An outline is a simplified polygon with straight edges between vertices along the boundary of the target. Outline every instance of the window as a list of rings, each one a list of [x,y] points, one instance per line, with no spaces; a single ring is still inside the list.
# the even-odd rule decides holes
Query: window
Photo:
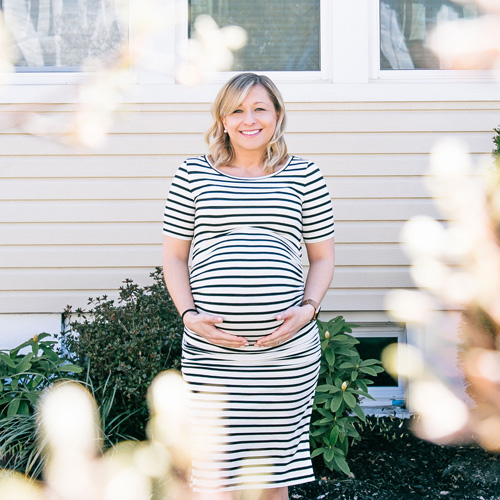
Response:
[[[114,2],[93,0],[0,0],[0,8],[3,12],[6,24],[11,31],[16,71],[79,71],[84,64],[110,61],[121,51],[126,41],[127,35]]]
[[[313,0],[306,2],[302,0],[258,0],[248,1],[220,0],[216,1],[200,0],[189,0],[189,35],[192,31],[194,19],[201,14],[208,14],[222,27],[228,25],[238,25],[246,30],[248,37],[248,44],[235,54],[234,71],[321,71],[320,0]]]
[[[390,323],[368,323],[355,328],[352,334],[361,342],[356,347],[360,355],[361,359],[377,359],[381,360],[382,353],[385,347],[395,343],[400,344],[406,344],[406,328],[402,325]],[[369,386],[369,391],[372,396],[376,398],[376,402],[366,399],[362,402],[364,406],[383,405],[401,406],[404,402],[404,383],[401,378],[395,379],[385,371],[372,378],[374,384]]]
[[[428,36],[438,23],[465,18],[473,18],[479,15],[477,4],[469,3],[456,3],[450,0],[380,0],[380,24],[379,28],[380,40],[380,70],[409,70],[418,69],[433,70],[446,68],[445,62],[441,60],[430,49],[427,44]]]

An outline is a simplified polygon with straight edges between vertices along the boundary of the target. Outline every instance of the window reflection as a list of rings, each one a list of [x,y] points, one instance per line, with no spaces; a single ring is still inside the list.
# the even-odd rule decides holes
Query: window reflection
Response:
[[[474,4],[455,3],[449,0],[380,0],[380,66],[382,70],[395,69],[405,70],[416,69],[443,69],[444,65],[439,59],[429,48],[427,44],[428,36],[438,23],[465,18],[478,17],[478,7]]]
[[[301,0],[247,0],[243,1],[225,0],[190,0],[189,4],[190,24],[190,33],[196,17],[202,14],[209,14],[220,27],[231,25],[241,26],[247,31],[248,43],[244,48],[234,54],[235,62],[232,70],[239,71],[320,71],[320,0],[312,0],[305,2]]]
[[[124,27],[120,25],[114,3],[108,0],[0,0],[0,9],[4,12],[5,21],[11,32],[17,56],[16,67],[20,70],[63,70],[78,70],[84,63],[95,62],[107,62],[117,56],[123,46],[126,35]]]

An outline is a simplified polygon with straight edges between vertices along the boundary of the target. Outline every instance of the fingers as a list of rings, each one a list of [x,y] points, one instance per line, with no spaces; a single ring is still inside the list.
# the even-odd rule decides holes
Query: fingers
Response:
[[[185,318],[185,324],[190,330],[214,344],[226,347],[240,348],[249,345],[248,340],[245,338],[226,333],[215,326],[223,322],[223,318],[219,316],[203,313],[199,313]]]
[[[295,334],[305,323],[303,316],[303,312],[300,307],[294,306],[280,313],[275,318],[284,322],[273,332],[269,335],[261,338],[254,344],[258,347],[275,347],[292,338]]]

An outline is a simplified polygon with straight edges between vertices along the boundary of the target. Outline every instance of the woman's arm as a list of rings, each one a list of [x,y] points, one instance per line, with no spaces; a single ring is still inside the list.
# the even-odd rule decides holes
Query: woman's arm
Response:
[[[330,239],[322,242],[306,244],[307,253],[310,265],[308,275],[306,281],[304,295],[304,299],[312,299],[320,305],[333,279],[335,260],[334,238]],[[312,312],[314,308],[312,305],[306,305],[307,308]]]
[[[163,269],[165,282],[170,295],[180,315],[188,309],[195,309],[194,301],[191,293],[188,263],[191,241],[167,236],[163,237]],[[228,347],[243,347],[249,344],[245,338],[228,334],[218,329],[215,325],[222,322],[224,318],[204,313],[197,313],[191,310],[183,318],[184,324],[191,330],[212,343]]]
[[[306,247],[309,261],[309,270],[305,286],[304,299],[312,299],[319,304],[322,300],[331,283],[333,276],[335,259],[334,244],[334,238],[323,241],[314,243],[306,243]],[[262,338],[257,341],[255,345],[262,347],[268,347],[275,346],[291,338],[301,328],[307,323],[313,319],[314,313],[314,307],[310,304],[302,306],[295,306],[288,309],[281,314],[277,315],[276,319],[285,321],[270,335]]]

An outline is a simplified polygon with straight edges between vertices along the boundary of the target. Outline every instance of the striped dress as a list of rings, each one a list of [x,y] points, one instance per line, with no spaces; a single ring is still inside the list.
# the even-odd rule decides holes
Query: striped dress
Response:
[[[293,485],[314,480],[309,447],[309,424],[320,359],[319,335],[315,322],[308,323],[291,339],[276,347],[260,348],[253,345],[256,340],[274,331],[281,323],[275,319],[277,314],[302,302],[304,290],[301,242],[319,242],[333,237],[333,215],[330,197],[323,177],[315,164],[294,156],[277,172],[263,177],[245,178],[231,176],[214,168],[205,156],[187,159],[176,173],[167,199],[163,234],[192,241],[190,285],[197,310],[224,317],[219,327],[223,331],[248,338],[250,346],[243,348],[228,348],[212,344],[185,327],[183,339],[182,373],[190,389],[190,416],[196,444],[200,447],[193,460],[192,483],[194,491],[267,488]]]

